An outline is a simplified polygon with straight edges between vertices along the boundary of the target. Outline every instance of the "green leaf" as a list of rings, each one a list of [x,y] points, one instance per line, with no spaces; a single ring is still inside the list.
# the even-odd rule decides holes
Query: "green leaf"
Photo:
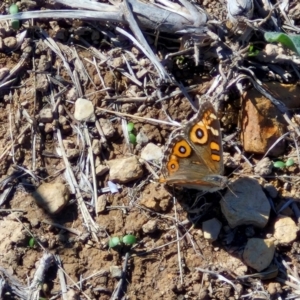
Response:
[[[132,144],[136,144],[136,137],[133,133],[129,133],[129,142]]]
[[[300,55],[300,35],[288,35],[283,33],[273,32],[266,32],[264,35],[266,41],[271,42],[278,42],[290,49],[294,51],[299,55]]]
[[[112,237],[109,241],[109,248],[114,248],[121,245],[121,241],[119,237]]]
[[[284,169],[286,165],[285,164],[285,163],[281,161],[277,161],[273,163],[274,168],[277,168]]]
[[[15,14],[19,12],[18,7],[16,4],[12,4],[9,8],[9,13],[11,14]],[[18,20],[11,20],[11,27],[16,30],[18,30],[20,27],[20,21]]]
[[[125,235],[122,240],[125,245],[134,245],[132,244],[136,243],[136,237],[133,235],[132,235],[128,234],[130,235]]]
[[[29,244],[29,247],[33,248],[35,245],[35,238],[31,237],[28,244]]]
[[[12,4],[9,8],[9,13],[11,14],[15,14],[19,12],[18,7],[16,4]]]
[[[253,44],[252,43],[249,47],[248,53],[248,57],[253,57],[258,55],[259,54],[259,50],[255,48]]]
[[[128,132],[132,132],[134,128],[134,123],[130,122],[127,124],[127,128]]]
[[[294,160],[291,158],[290,158],[286,161],[285,165],[286,167],[290,167],[290,166],[294,165]]]
[[[14,30],[18,30],[20,27],[20,21],[18,20],[12,20],[11,22],[11,26]]]

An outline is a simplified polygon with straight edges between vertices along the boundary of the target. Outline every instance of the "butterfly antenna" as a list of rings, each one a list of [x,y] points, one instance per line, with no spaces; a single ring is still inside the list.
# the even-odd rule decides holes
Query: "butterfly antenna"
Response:
[[[208,192],[202,191],[196,194],[196,196],[195,201],[191,208],[192,208],[198,204],[198,202],[206,198],[202,197]]]
[[[235,195],[236,198],[238,198],[238,197],[233,191],[230,187],[229,184],[226,184],[226,186],[230,191],[233,195]]]

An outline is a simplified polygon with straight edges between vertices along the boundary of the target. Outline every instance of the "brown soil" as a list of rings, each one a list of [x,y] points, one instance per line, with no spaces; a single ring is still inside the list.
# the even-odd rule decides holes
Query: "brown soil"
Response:
[[[26,42],[31,48],[30,54],[18,71],[12,83],[0,89],[0,192],[12,188],[1,207],[0,214],[0,267],[4,268],[24,286],[33,278],[39,261],[46,250],[60,257],[69,291],[67,299],[113,299],[113,293],[121,279],[113,276],[112,267],[123,267],[126,251],[130,253],[119,298],[130,299],[238,299],[247,293],[264,291],[274,299],[285,298],[285,286],[274,279],[260,281],[238,281],[235,276],[256,273],[243,263],[241,256],[249,230],[254,230],[254,235],[264,237],[272,233],[272,223],[275,217],[271,214],[270,225],[263,229],[255,229],[250,226],[236,229],[234,242],[228,243],[229,232],[219,206],[220,194],[207,195],[205,202],[211,204],[209,210],[202,211],[203,200],[189,213],[196,197],[196,191],[180,189],[173,190],[155,182],[148,168],[144,166],[144,176],[136,181],[121,185],[122,189],[116,194],[106,193],[106,207],[99,215],[90,203],[92,196],[90,189],[82,190],[83,197],[91,217],[100,228],[95,237],[86,227],[75,194],[71,193],[69,204],[59,214],[51,215],[37,205],[32,192],[43,182],[56,181],[66,183],[64,160],[56,155],[58,140],[55,127],[59,126],[65,140],[73,141],[80,154],[69,161],[79,183],[82,176],[79,169],[88,155],[88,147],[79,142],[78,128],[83,133],[83,126],[74,119],[74,99],[70,96],[73,84],[68,74],[62,66],[62,60],[46,46],[35,29],[31,27],[21,48],[13,52],[4,47],[0,53],[0,66],[11,69],[20,61]],[[81,26],[87,28],[90,23],[84,22],[60,20],[58,26],[66,35],[61,39],[47,21],[39,20],[35,23],[53,37],[64,51],[73,71],[75,67],[75,54],[66,52],[75,49],[87,73],[77,70],[84,97],[92,101],[96,111],[97,119],[104,118],[112,121],[115,132],[102,146],[100,159],[103,164],[108,160],[125,157],[130,153],[140,156],[141,147],[131,145],[131,152],[124,138],[121,118],[102,111],[98,108],[120,111],[142,117],[168,121],[164,108],[174,121],[184,122],[194,115],[188,100],[180,94],[162,102],[149,102],[115,100],[122,97],[143,97],[155,95],[156,87],[154,81],[140,88],[119,71],[104,63],[100,68],[101,79],[93,63],[93,52],[84,49],[78,39],[73,40],[74,44],[68,43],[72,30]],[[193,100],[196,94],[205,94],[216,71],[202,61],[200,67],[195,67],[192,56],[187,58],[184,66],[173,61],[173,75],[187,86],[198,85],[190,94]],[[137,61],[145,59],[142,53],[122,37],[123,49],[115,47],[97,29],[86,33],[83,37],[114,61],[125,55],[135,71],[140,67],[125,51],[131,52]],[[128,118],[134,125],[136,133],[143,131],[151,143],[164,147],[174,127]],[[237,127],[238,102],[234,88],[225,97],[227,101],[219,115],[226,135],[235,132]],[[47,271],[44,281],[41,285],[40,297],[47,299],[62,299],[57,265],[53,264]],[[62,94],[54,99],[66,120],[64,124],[57,124],[57,120],[46,124],[40,124],[39,113],[44,107],[53,107],[52,97],[63,90]],[[202,222],[216,216],[224,225],[218,240],[212,243],[204,239],[201,227]],[[137,242],[131,250],[125,246],[116,250],[107,248],[110,237],[122,237],[128,234],[136,235]],[[276,255],[298,264],[299,243],[277,249]],[[217,18],[223,21],[226,17],[226,6],[219,1],[206,1],[208,12],[219,12]],[[208,274],[200,272],[196,268],[206,269],[219,273],[236,284],[240,291],[235,291],[231,285]],[[39,75],[43,74],[38,65],[45,56],[50,64],[45,72],[49,76],[44,89]],[[87,129],[91,139],[99,141],[100,137],[93,123],[87,123]],[[107,186],[108,174],[97,176],[97,189]],[[167,84],[161,87],[165,97],[176,90],[175,86]],[[57,74],[68,83],[50,83],[49,77],[54,78]],[[17,32],[3,30],[1,38],[14,37]],[[41,0],[31,10],[49,6]],[[4,299],[19,299],[12,293],[7,293]],[[281,182],[270,181],[280,190],[284,186]],[[75,230],[78,234],[59,228],[56,224]],[[225,145],[225,151],[234,154],[234,149]],[[88,181],[92,184],[92,176],[85,168]],[[3,15],[10,3],[1,7]],[[35,237],[35,244],[30,246],[31,236]],[[158,175],[160,169],[156,166],[151,166]],[[234,169],[226,169],[227,176]],[[103,91],[102,79],[107,90]],[[197,216],[197,222],[189,221]],[[3,182],[10,177],[8,185]],[[179,50],[179,42],[174,44]],[[173,196],[177,199],[174,205]]]

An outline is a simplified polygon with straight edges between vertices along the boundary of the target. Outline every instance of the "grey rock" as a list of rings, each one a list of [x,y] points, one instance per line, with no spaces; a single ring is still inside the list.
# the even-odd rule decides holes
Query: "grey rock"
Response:
[[[141,154],[141,158],[147,161],[159,161],[161,160],[163,156],[163,152],[162,152],[161,148],[156,145],[152,143],[149,143],[142,149]]]
[[[272,161],[267,157],[264,158],[258,162],[254,169],[254,172],[259,175],[262,176],[266,176],[272,173],[273,165]]]
[[[268,200],[261,187],[257,181],[253,179],[249,178],[240,178],[232,183],[220,203],[222,211],[224,215],[227,220],[230,227],[234,228],[241,225],[251,225],[262,228],[267,224],[269,216],[270,210],[270,205]]]
[[[214,218],[203,222],[202,228],[204,233],[204,238],[210,240],[208,241],[213,241],[217,240],[219,234],[222,227],[222,224],[218,219]]]
[[[267,184],[263,186],[265,187],[264,188],[267,193],[270,197],[274,199],[275,198],[277,197],[278,193],[277,189],[271,184]]]

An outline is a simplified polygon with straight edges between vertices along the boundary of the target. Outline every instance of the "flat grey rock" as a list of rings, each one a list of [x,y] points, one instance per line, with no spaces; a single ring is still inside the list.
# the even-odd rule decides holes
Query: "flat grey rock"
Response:
[[[263,270],[269,266],[274,256],[275,250],[274,242],[270,239],[269,239],[250,238],[252,239],[249,239],[244,250],[243,257],[245,263],[259,272]]]
[[[224,215],[227,220],[230,227],[234,228],[241,225],[252,225],[257,227],[262,228],[267,224],[269,217],[270,209],[270,205],[268,200],[260,185],[256,180],[249,178],[240,178],[229,185],[229,188],[224,196],[220,202],[222,211]]]

